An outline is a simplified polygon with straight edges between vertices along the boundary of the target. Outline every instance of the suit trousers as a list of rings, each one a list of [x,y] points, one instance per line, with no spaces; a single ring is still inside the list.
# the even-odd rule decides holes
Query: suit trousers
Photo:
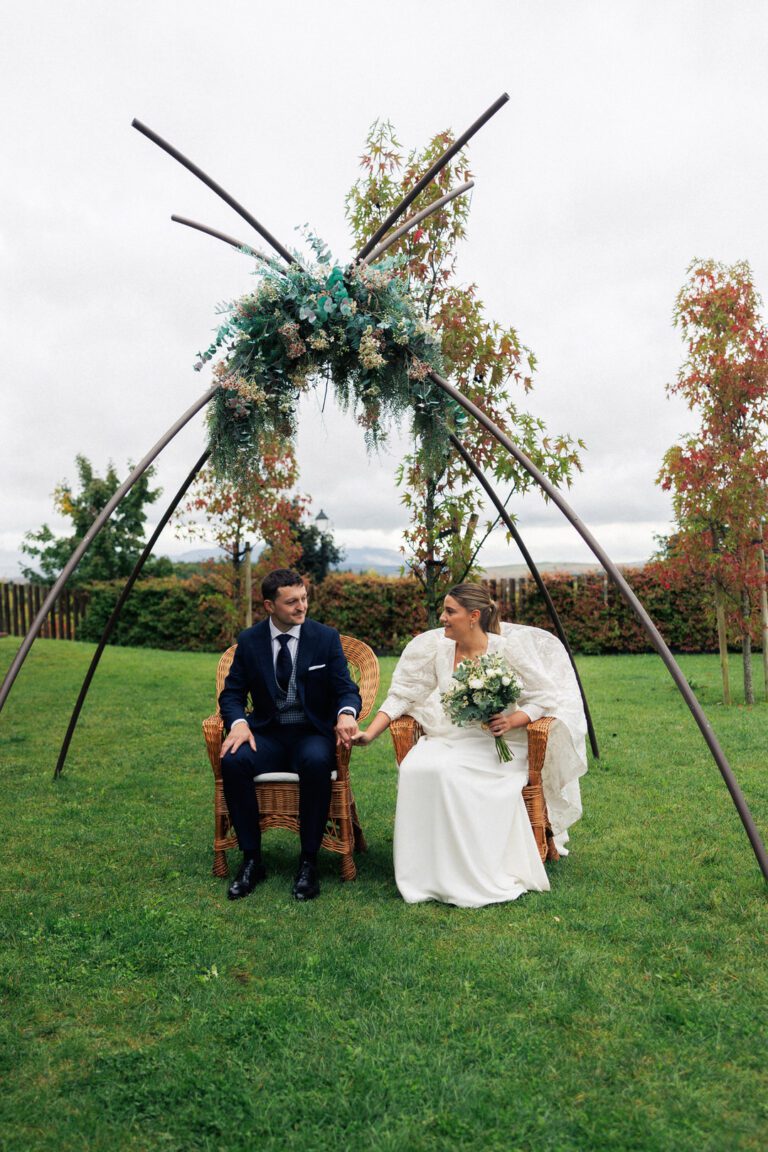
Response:
[[[274,724],[252,732],[257,746],[255,752],[248,743],[242,743],[235,753],[227,752],[220,763],[225,797],[241,851],[259,855],[261,846],[258,802],[253,782],[259,774],[274,772],[291,772],[299,775],[299,818],[301,850],[303,854],[315,854],[319,851],[328,816],[331,794],[331,774],[336,766],[335,737],[323,735],[310,724]]]

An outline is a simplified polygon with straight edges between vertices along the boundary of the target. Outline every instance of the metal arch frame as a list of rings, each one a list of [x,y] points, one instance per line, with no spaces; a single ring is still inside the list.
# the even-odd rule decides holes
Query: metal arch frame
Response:
[[[61,774],[75,729],[92,681],[104,650],[117,623],[125,603],[135,583],[149,558],[160,535],[194,480],[210,456],[210,449],[206,449],[192,469],[173,498],[143,550],[125,584],[105,625],[83,682],[64,737],[54,772],[54,780]]]
[[[550,594],[532,557],[524,543],[517,528],[500,498],[467,449],[452,432],[449,437],[452,444],[470,469],[493,503],[499,516],[512,536],[543,598],[558,637],[565,649],[575,675],[584,710],[591,749],[595,758],[599,760],[599,747],[586,695],[573,654],[560,618]]]
[[[208,389],[171,427],[151,449],[134,469],[124,483],[119,487],[99,514],[59,575],[30,626],[0,687],[0,712],[29,651],[51,608],[56,602],[68,579],[117,506],[167,445],[178,433],[214,396],[218,388],[218,384]]]
[[[744,797],[704,712],[657,628],[621,573],[551,482],[496,424],[476,405],[436,372],[429,372],[431,381],[478,421],[520,464],[563,513],[589,547],[637,617],[684,699],[720,771],[742,822],[764,878],[768,882],[768,856]],[[195,403],[155,446],[116,493],[91,527],[60,575],[31,626],[0,688],[0,711],[51,606],[55,602],[67,579],[114,509],[162,449],[195,413],[211,400],[217,389],[217,384]],[[509,98],[504,93],[432,166],[384,222],[358,255],[359,261],[369,254],[406,208],[466,142]],[[296,263],[295,258],[224,190],[155,133],[134,120],[136,127],[201,179],[247,220],[288,263]]]

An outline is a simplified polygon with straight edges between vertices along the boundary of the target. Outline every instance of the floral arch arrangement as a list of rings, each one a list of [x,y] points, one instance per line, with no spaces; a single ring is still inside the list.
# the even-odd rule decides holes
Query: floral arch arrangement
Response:
[[[333,262],[329,251],[317,237],[309,236],[316,263],[307,269],[296,262],[284,268],[265,260],[257,267],[258,288],[228,307],[228,318],[220,327],[211,345],[199,354],[196,370],[223,352],[213,372],[219,386],[209,408],[208,420],[213,464],[218,474],[236,481],[247,462],[260,455],[263,442],[293,438],[298,400],[321,378],[332,384],[341,408],[353,410],[371,446],[383,438],[388,422],[412,411],[415,431],[427,456],[437,437],[444,451],[448,435],[445,419],[451,413],[454,423],[460,410],[430,379],[430,372],[442,370],[439,336],[419,315],[409,295],[401,259],[390,258],[374,266],[354,262],[345,267]]]

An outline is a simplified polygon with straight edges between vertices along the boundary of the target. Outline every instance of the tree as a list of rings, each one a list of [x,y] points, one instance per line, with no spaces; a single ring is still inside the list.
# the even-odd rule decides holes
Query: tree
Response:
[[[530,391],[535,360],[513,329],[488,320],[474,284],[463,286],[457,283],[457,246],[465,236],[470,203],[460,196],[425,219],[389,251],[401,257],[411,296],[427,321],[439,331],[445,371],[453,376],[461,390],[520,445],[554,484],[569,483],[574,469],[580,467],[575,443],[567,436],[547,437],[543,423],[521,409],[511,396],[512,385]],[[475,574],[477,553],[499,518],[483,519],[484,507],[471,472],[440,436],[435,438],[435,449],[426,468],[422,452],[408,453],[399,468],[398,479],[411,520],[404,539],[410,554],[407,563],[424,587],[430,626],[437,624],[438,606],[447,588]],[[421,153],[412,150],[406,157],[390,123],[376,121],[369,132],[361,162],[363,174],[347,195],[346,208],[356,246],[361,247],[420,176],[453,141],[450,131],[437,135]],[[510,487],[507,499],[530,488],[533,481],[478,423],[464,421],[460,435],[478,464]],[[414,211],[436,201],[450,188],[471,176],[462,152],[413,203]],[[422,436],[429,421],[438,417],[426,382],[423,403],[413,420],[414,437]]]
[[[727,614],[737,624],[742,640],[745,700],[754,702],[751,668],[751,623],[753,610],[764,584],[759,561],[763,546],[763,522],[768,514],[768,452],[766,445],[768,410],[768,333],[760,317],[761,300],[755,288],[749,263],[739,262],[730,267],[711,260],[695,260],[689,267],[687,281],[676,299],[674,322],[683,332],[688,355],[668,393],[681,395],[701,419],[700,429],[667,451],[657,482],[672,494],[676,526],[670,558],[711,583],[716,611],[725,703],[731,703],[727,669]]]
[[[279,446],[274,440],[257,461],[246,466],[241,480],[236,483],[217,477],[210,465],[204,468],[194,483],[186,501],[175,517],[178,534],[190,538],[204,539],[215,542],[226,554],[230,564],[233,601],[238,604],[242,601],[242,570],[246,544],[252,537],[262,542],[264,546],[259,558],[258,571],[291,566],[301,554],[301,545],[294,535],[295,517],[307,503],[306,498],[289,494],[299,474],[292,446],[289,442]]]
[[[53,491],[54,508],[58,513],[71,520],[74,532],[68,536],[58,538],[46,523],[37,532],[27,532],[20,547],[23,552],[34,559],[36,568],[22,566],[22,573],[30,582],[51,585],[82,541],[94,520],[107,504],[122,483],[111,462],[103,479],[96,474],[89,460],[84,455],[77,455],[76,462],[80,491],[73,488],[65,479]],[[149,485],[155,469],[149,467],[122,500],[93,542],[70,578],[70,586],[81,586],[94,581],[128,578],[144,547],[145,508],[159,497],[161,489],[151,489]],[[143,575],[163,575],[172,570],[169,561],[155,560],[144,566]]]
[[[292,566],[300,573],[307,576],[317,585],[323,581],[331,568],[339,564],[344,558],[344,551],[337,546],[331,532],[320,530],[315,523],[306,522],[301,519],[305,509],[297,503],[295,518],[293,524],[293,536],[302,551]]]

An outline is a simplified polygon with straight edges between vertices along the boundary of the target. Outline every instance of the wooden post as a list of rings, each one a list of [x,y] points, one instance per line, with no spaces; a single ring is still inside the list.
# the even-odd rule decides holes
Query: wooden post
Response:
[[[251,628],[253,621],[252,594],[252,551],[250,542],[246,542],[244,555],[245,569],[244,576],[245,618],[245,628]]]
[[[33,586],[29,583],[26,587],[26,593],[25,602],[26,600],[25,631],[29,626],[30,622],[34,618],[35,614],[33,595]]]

